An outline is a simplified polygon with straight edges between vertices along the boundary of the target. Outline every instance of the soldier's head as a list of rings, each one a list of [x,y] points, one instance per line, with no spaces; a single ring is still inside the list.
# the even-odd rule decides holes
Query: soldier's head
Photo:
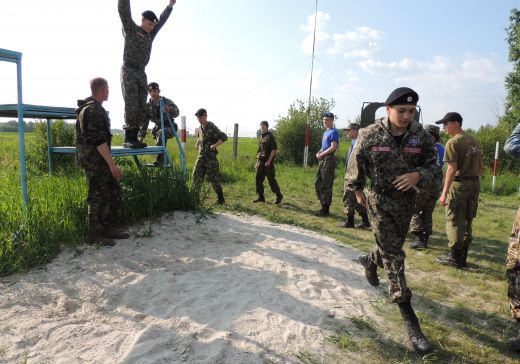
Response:
[[[333,127],[335,116],[332,112],[325,112],[323,115],[323,123],[325,127],[325,128],[330,129]]]
[[[268,131],[269,125],[268,121],[264,121],[266,120],[260,122],[260,128],[262,133],[264,133]]]
[[[440,129],[438,126],[434,125],[425,125],[424,128],[434,139],[437,144],[440,140]]]
[[[346,134],[349,139],[352,140],[357,139],[360,126],[358,123],[352,122],[348,124],[346,128],[344,128]]]
[[[458,134],[462,129],[462,124],[463,120],[462,115],[456,112],[448,112],[442,119],[435,122],[435,124],[443,124],[443,128],[447,134],[451,135],[452,136]]]
[[[109,92],[109,88],[107,80],[103,78],[99,77],[90,80],[90,84],[91,94],[93,98],[102,103],[103,101],[107,101],[108,100]]]
[[[150,97],[155,101],[159,100],[160,96],[160,89],[158,83],[154,82],[150,82],[147,87]]]
[[[390,121],[396,128],[406,128],[414,119],[416,111],[416,106],[418,102],[419,98],[418,94],[412,89],[407,87],[399,87],[390,93],[390,94],[385,102],[387,113]]]
[[[200,124],[205,125],[207,122],[207,113],[206,109],[202,108],[199,108],[195,114]]]
[[[159,20],[158,19],[154,12],[149,10],[147,10],[142,13],[141,28],[147,33],[149,33],[153,31]]]

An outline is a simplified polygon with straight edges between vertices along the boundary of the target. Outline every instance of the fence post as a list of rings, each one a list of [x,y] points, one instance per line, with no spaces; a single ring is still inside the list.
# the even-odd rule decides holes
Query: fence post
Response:
[[[235,160],[237,158],[238,140],[238,130],[239,124],[237,123],[234,124],[233,143],[233,156]]]
[[[186,116],[181,116],[181,145],[183,149],[184,152],[186,152]]]
[[[498,164],[499,143],[497,140],[496,145],[494,163],[493,175],[492,182],[492,192],[495,192],[496,179]]]

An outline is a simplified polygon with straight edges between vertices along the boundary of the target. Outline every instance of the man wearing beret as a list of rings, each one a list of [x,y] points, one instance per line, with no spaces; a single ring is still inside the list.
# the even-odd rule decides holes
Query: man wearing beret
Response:
[[[166,147],[167,140],[173,138],[175,132],[177,134],[178,126],[173,119],[179,115],[179,110],[173,101],[160,95],[161,91],[157,82],[151,82],[148,86],[148,91],[150,98],[147,104],[147,119],[144,125],[142,125],[139,131],[138,139],[141,143],[145,144],[143,141],[147,132],[150,119],[155,125],[152,130],[152,134],[156,142],[156,146],[162,146],[162,134],[160,108],[160,100],[163,99],[163,116],[165,139],[166,137],[165,144]],[[162,165],[164,161],[164,154],[158,154],[154,165]],[[170,125],[169,120],[171,120],[173,125],[173,132]]]
[[[138,140],[138,133],[141,126],[146,123],[147,117],[146,103],[147,93],[147,77],[145,72],[145,68],[149,61],[151,53],[152,43],[158,33],[169,17],[176,0],[170,0],[169,4],[158,19],[152,11],[148,10],[142,13],[141,26],[137,25],[132,19],[130,5],[130,0],[118,0],[118,9],[123,28],[123,35],[125,39],[123,59],[123,65],[121,69],[121,85],[125,106],[125,123],[124,127],[125,133],[125,138],[123,146],[129,148],[143,148],[147,146]]]
[[[410,244],[410,248],[415,249],[426,249],[427,247],[429,238],[432,233],[432,215],[441,191],[441,184],[438,189],[422,189],[416,186],[417,196],[415,200],[413,216],[412,215],[410,231],[415,237],[414,241]],[[435,125],[426,125],[424,128],[434,140],[437,153],[437,163],[442,170],[443,164],[444,149],[440,142],[440,128]]]
[[[218,147],[228,139],[227,135],[219,130],[217,126],[212,122],[207,120],[207,110],[201,107],[195,114],[200,124],[200,130],[198,135],[197,148],[199,152],[193,171],[192,187],[197,187],[202,183],[205,177],[209,180],[218,197],[217,204],[224,204],[225,200],[220,182],[219,163],[217,159]]]
[[[451,137],[446,144],[445,150],[444,161],[448,166],[446,172],[443,189],[439,201],[440,205],[445,206],[446,218],[446,228],[449,251],[448,256],[436,258],[438,263],[459,269],[467,266],[466,262],[469,248],[472,241],[472,221],[477,213],[480,184],[480,177],[483,172],[483,163],[482,150],[478,141],[472,136],[462,131],[462,116],[456,112],[449,112],[435,124],[442,124],[445,130]]]
[[[339,134],[336,128],[334,128],[334,114],[330,112],[325,112],[323,115],[323,123],[326,129],[323,135],[321,149],[317,152],[316,157],[319,162],[318,172],[316,174],[315,189],[318,199],[322,206],[320,210],[316,212],[316,215],[322,217],[329,216],[329,210],[332,200],[333,186],[335,170],[337,165],[337,161],[334,154],[337,149],[339,142]]]
[[[406,283],[404,262],[405,256],[402,248],[408,231],[415,197],[415,185],[424,188],[435,188],[441,181],[442,173],[436,162],[436,153],[433,140],[414,118],[419,97],[415,91],[406,87],[400,87],[391,93],[385,103],[388,116],[361,130],[355,147],[350,158],[345,179],[348,188],[354,191],[358,202],[367,208],[370,222],[375,238],[375,244],[372,252],[362,254],[359,259],[365,270],[365,275],[369,283],[374,286],[379,286],[377,267],[385,269],[389,293],[391,301],[398,304],[411,343],[415,351],[422,353],[429,353],[433,348],[422,332],[417,318],[411,304],[411,292]],[[367,177],[371,181],[366,197],[363,191]]]
[[[361,217],[362,221],[358,227],[364,229],[370,228],[370,224],[368,219],[368,215],[365,207],[357,203],[356,197],[354,192],[347,188],[346,184],[344,184],[344,189],[343,200],[345,211],[347,215],[346,221],[339,226],[346,228],[355,228],[354,219],[356,210]],[[360,124],[351,121],[344,130],[348,139],[350,139],[351,143],[346,158],[346,168],[347,168],[349,159],[356,144],[357,139],[360,127]]]

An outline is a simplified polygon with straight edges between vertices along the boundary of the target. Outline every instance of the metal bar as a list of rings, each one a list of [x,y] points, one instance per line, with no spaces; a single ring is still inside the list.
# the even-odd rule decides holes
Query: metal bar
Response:
[[[52,164],[52,158],[51,149],[52,145],[51,130],[51,119],[49,118],[47,118],[47,147],[48,159],[49,173],[51,176],[53,171]]]
[[[183,171],[183,175],[186,176],[187,172],[186,169],[186,156],[184,148],[185,148],[179,139],[178,135],[175,131],[174,127],[173,126],[173,122],[169,114],[167,114],[170,127],[176,140],[179,147],[180,155],[180,163],[182,167]],[[184,126],[185,124],[185,116],[184,116],[180,119],[184,118]]]
[[[166,149],[166,139],[164,125],[164,99],[162,96],[160,99],[160,113],[161,129],[161,133],[163,152],[163,164],[170,164],[171,162],[170,158]]]
[[[233,143],[233,158],[236,159],[237,159],[238,151],[238,134],[239,124],[237,123],[234,124]]]
[[[23,202],[25,207],[27,208],[28,202],[27,178],[26,163],[25,149],[24,126],[23,109],[22,86],[22,77],[21,58],[22,54],[18,52],[17,69],[17,86],[18,116],[19,144],[20,171],[21,179],[21,190]]]

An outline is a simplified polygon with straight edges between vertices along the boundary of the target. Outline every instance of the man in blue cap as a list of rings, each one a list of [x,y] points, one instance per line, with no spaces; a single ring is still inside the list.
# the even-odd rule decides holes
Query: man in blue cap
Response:
[[[406,283],[404,262],[405,254],[402,248],[408,232],[415,196],[414,186],[425,188],[438,188],[442,178],[442,173],[436,162],[437,158],[433,140],[414,118],[419,97],[415,91],[406,87],[400,87],[391,93],[385,103],[388,116],[361,130],[349,161],[345,178],[347,187],[355,192],[358,203],[366,206],[375,239],[375,244],[372,252],[362,254],[359,259],[365,270],[365,275],[369,284],[379,286],[379,279],[377,273],[378,267],[385,270],[391,302],[398,304],[409,339],[415,351],[424,354],[432,351],[432,347],[422,332],[416,315],[411,305],[411,292]],[[367,177],[371,180],[370,187],[365,198],[364,189]]]
[[[320,210],[315,213],[318,216],[324,217],[329,215],[329,210],[332,200],[333,185],[334,179],[335,169],[337,165],[337,161],[334,154],[337,149],[339,142],[339,133],[335,127],[334,129],[334,114],[330,112],[325,112],[323,115],[323,123],[326,129],[323,135],[321,149],[317,152],[316,157],[318,159],[319,163],[318,171],[316,175],[315,188],[317,196],[322,206]]]
[[[142,13],[141,25],[137,25],[132,19],[130,5],[130,0],[118,0],[118,9],[123,27],[123,35],[125,39],[123,59],[123,65],[121,69],[121,84],[123,96],[125,104],[125,138],[123,146],[129,148],[143,148],[147,145],[138,141],[138,134],[140,127],[146,123],[147,119],[147,110],[146,106],[147,92],[147,77],[145,72],[145,68],[149,61],[151,53],[152,43],[158,33],[169,17],[176,0],[170,0],[168,5],[161,15],[159,19],[152,11],[148,10]]]

